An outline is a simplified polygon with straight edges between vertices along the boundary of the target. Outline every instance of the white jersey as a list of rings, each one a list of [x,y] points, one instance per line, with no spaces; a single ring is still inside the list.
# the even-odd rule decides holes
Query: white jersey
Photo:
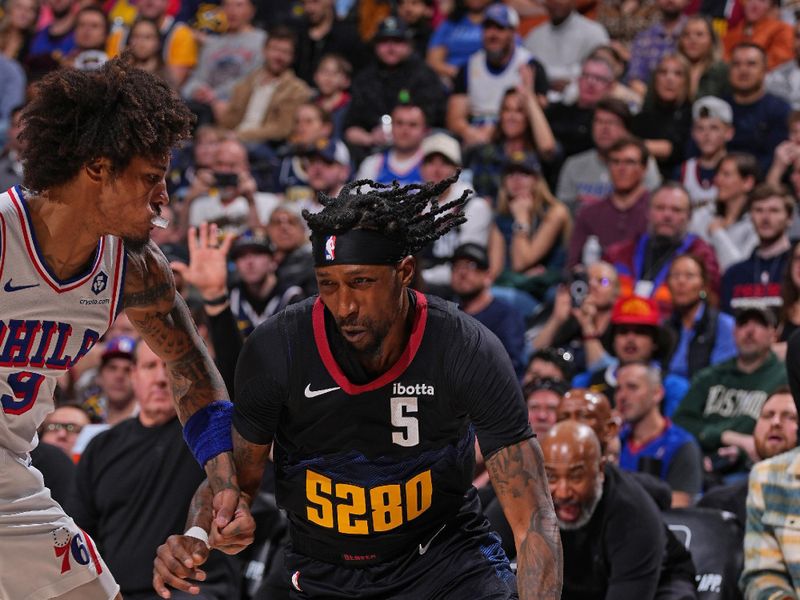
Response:
[[[99,240],[94,261],[86,272],[64,281],[59,280],[49,270],[40,252],[23,192],[17,186],[0,195],[0,402],[2,409],[0,420],[0,447],[21,455],[30,451],[38,444],[37,429],[54,408],[53,395],[57,378],[86,355],[112,323],[120,304],[125,268],[125,254],[122,239],[108,235]]]
[[[693,209],[694,208],[711,203],[717,199],[717,187],[710,181],[701,181],[700,174],[700,168],[697,157],[685,161],[681,167],[681,178],[680,182],[688,192]]]

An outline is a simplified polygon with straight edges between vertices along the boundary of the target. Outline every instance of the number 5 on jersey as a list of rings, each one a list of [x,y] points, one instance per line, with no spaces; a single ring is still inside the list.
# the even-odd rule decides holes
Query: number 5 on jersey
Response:
[[[393,426],[402,430],[392,432],[392,442],[397,445],[405,447],[409,447],[418,445],[420,440],[419,431],[419,423],[416,416],[409,416],[418,412],[418,397],[392,397],[390,400],[390,406],[391,422]]]

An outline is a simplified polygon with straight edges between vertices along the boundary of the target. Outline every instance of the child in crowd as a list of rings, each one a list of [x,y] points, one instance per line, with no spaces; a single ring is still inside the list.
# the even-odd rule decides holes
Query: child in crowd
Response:
[[[717,198],[717,189],[713,182],[721,160],[727,154],[726,145],[734,135],[732,108],[728,103],[714,96],[706,96],[695,101],[692,108],[692,126],[691,133],[692,139],[699,150],[699,156],[688,159],[681,164],[676,179],[688,190],[693,208],[712,202]]]
[[[330,114],[334,125],[333,134],[334,139],[341,139],[344,119],[346,113],[350,103],[351,98],[348,91],[350,86],[352,73],[352,66],[346,59],[337,54],[327,54],[321,58],[314,75],[314,81],[318,94],[313,101]]]

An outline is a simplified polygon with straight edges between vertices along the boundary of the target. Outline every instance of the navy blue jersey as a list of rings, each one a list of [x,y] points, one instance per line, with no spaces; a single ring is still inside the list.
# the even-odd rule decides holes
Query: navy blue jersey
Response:
[[[412,291],[414,319],[408,344],[397,363],[377,379],[354,384],[339,364],[347,364],[333,319],[317,297],[298,303],[260,325],[247,340],[237,367],[234,425],[243,438],[257,444],[273,443],[278,503],[290,513],[293,549],[318,559],[353,565],[387,561],[414,548],[426,536],[459,513],[473,476],[475,433],[485,456],[532,436],[521,391],[508,356],[498,339],[477,321],[440,299]]]

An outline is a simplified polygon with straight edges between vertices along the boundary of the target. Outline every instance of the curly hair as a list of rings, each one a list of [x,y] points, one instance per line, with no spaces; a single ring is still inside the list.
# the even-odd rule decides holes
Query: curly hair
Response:
[[[442,205],[437,202],[438,197],[459,179],[460,171],[452,176],[436,183],[400,185],[396,182],[392,184],[382,184],[369,180],[358,180],[345,185],[337,197],[333,198],[321,193],[319,199],[324,209],[316,214],[304,209],[302,213],[314,235],[337,235],[352,229],[366,229],[378,231],[391,239],[402,241],[405,245],[405,255],[414,254],[452,229],[466,221],[462,209],[472,194],[472,190],[466,190],[457,198]],[[362,186],[369,186],[370,190],[362,193]]]
[[[168,155],[173,146],[190,137],[194,116],[167,84],[154,76],[129,64],[125,56],[109,61],[98,70],[89,72],[67,69],[50,74],[36,85],[33,99],[24,110],[21,139],[24,143],[21,155],[24,166],[24,184],[32,191],[39,192],[67,183],[75,177],[83,166],[98,158],[110,159],[113,174],[125,169],[134,157],[160,158]]]

